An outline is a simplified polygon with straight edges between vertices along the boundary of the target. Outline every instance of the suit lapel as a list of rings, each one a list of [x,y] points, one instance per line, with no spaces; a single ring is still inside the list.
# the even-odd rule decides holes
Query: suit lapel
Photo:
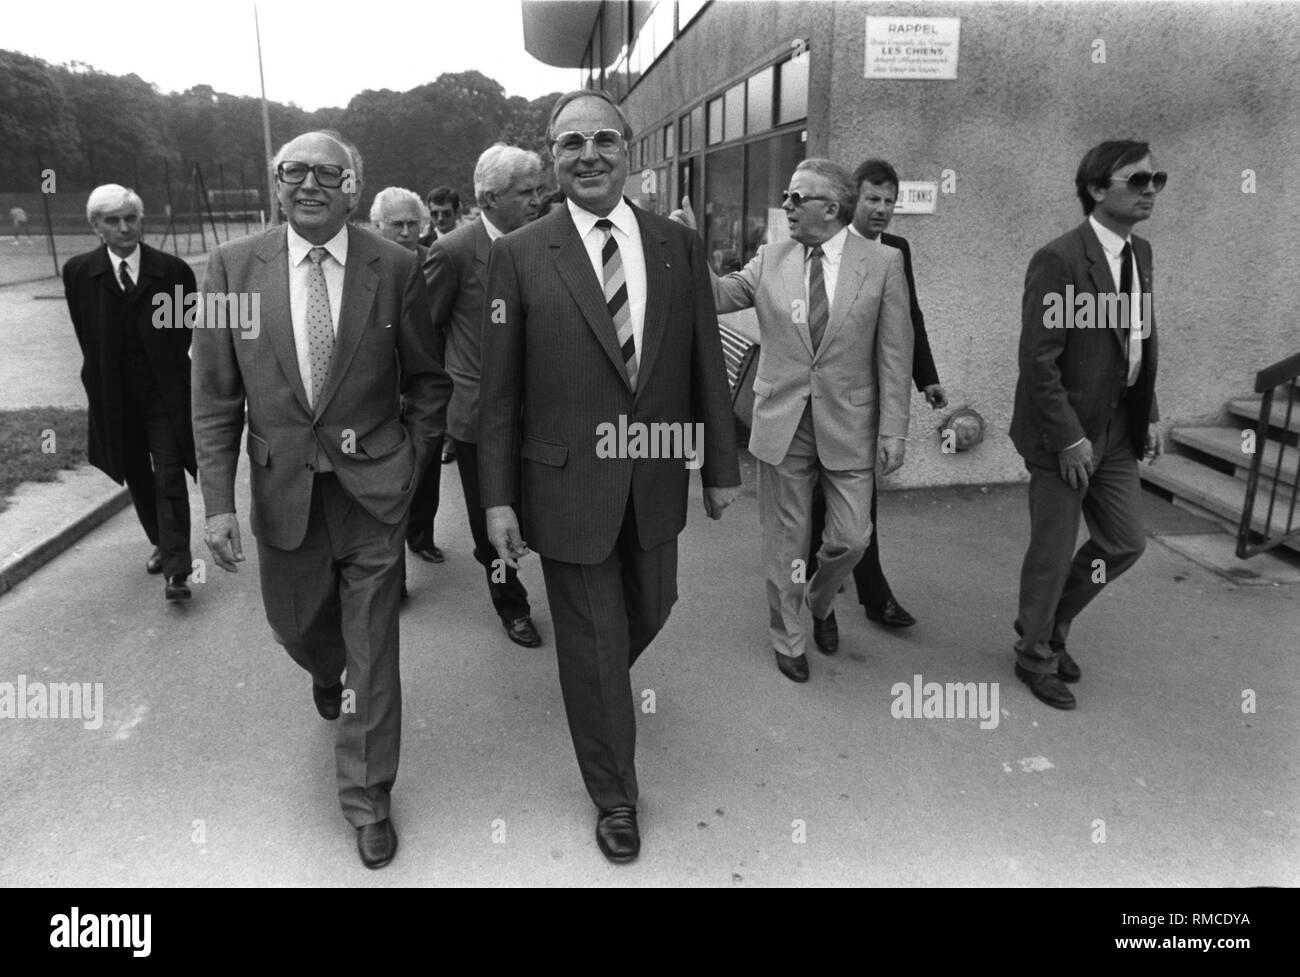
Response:
[[[842,250],[834,298],[831,304],[831,312],[826,332],[818,348],[819,353],[827,348],[847,317],[848,311],[854,303],[866,275],[870,245],[864,240],[848,233]]]
[[[794,330],[802,342],[810,358],[814,356],[809,325],[809,303],[804,281],[805,247],[797,242],[794,242],[782,260],[781,269],[781,277],[787,297],[784,309],[794,309],[796,301],[804,311],[803,315],[791,316]],[[783,310],[778,310],[777,321],[784,319]]]
[[[1085,257],[1089,263],[1089,277],[1093,287],[1095,296],[1099,297],[1104,294],[1114,295],[1118,293],[1118,285],[1115,281],[1104,249],[1090,223],[1086,219],[1081,228]],[[1107,327],[1127,357],[1127,328],[1113,328],[1114,324],[1098,322],[1099,326]],[[1096,310],[1096,315],[1101,316],[1100,302]],[[1069,313],[1073,315],[1075,310],[1071,309]]]
[[[644,386],[644,380],[649,377],[665,331],[671,292],[671,260],[667,241],[661,231],[651,228],[648,214],[633,206],[639,228],[643,251],[646,277],[646,299],[640,359],[638,363],[638,393]]]
[[[293,394],[307,413],[311,413],[302,377],[299,369],[294,338],[289,293],[289,279],[286,226],[266,235],[257,250],[256,256],[259,266],[253,271],[251,289],[259,294],[262,323],[271,346],[285,376],[289,379]]]
[[[474,265],[474,274],[483,293],[487,293],[487,270],[491,247],[491,240],[480,217],[476,222],[474,237],[475,244]]]
[[[370,312],[378,286],[379,274],[373,266],[381,258],[367,235],[359,233],[348,225],[348,251],[335,347],[326,384],[316,405],[315,414],[320,415],[341,384],[370,320]]]
[[[605,302],[602,285],[597,278],[584,245],[566,205],[561,208],[560,215],[555,221],[549,246],[553,249],[556,269],[591,330],[624,381],[628,383],[626,368],[618,346],[616,332]]]

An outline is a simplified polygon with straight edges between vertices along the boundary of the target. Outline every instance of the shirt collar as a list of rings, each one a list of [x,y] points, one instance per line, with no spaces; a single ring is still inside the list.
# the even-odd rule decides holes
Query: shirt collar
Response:
[[[491,222],[485,213],[481,213],[480,217],[487,233],[490,241],[494,241],[503,236],[505,234]]]
[[[824,259],[834,263],[838,263],[848,236],[848,224],[831,238],[821,243]],[[813,249],[805,246],[805,261],[810,256]]]
[[[120,268],[122,261],[126,261],[129,268],[133,270],[139,267],[141,259],[141,249],[139,243],[133,249],[125,258],[119,256],[105,246],[112,266],[115,272]]]
[[[1124,245],[1131,242],[1131,238],[1123,238],[1096,220],[1095,216],[1089,215],[1089,222],[1097,236],[1104,250],[1111,256],[1117,259],[1121,257]]]
[[[315,246],[297,233],[291,225],[287,225],[287,245],[292,266],[297,266],[307,259],[308,252]],[[329,254],[341,265],[345,266],[348,249],[348,229],[346,223],[336,234],[323,245]]]
[[[637,226],[632,209],[623,197],[618,204],[606,217],[614,226],[630,238],[637,234]],[[583,240],[591,231],[600,217],[580,207],[568,198],[566,203],[579,235]]]

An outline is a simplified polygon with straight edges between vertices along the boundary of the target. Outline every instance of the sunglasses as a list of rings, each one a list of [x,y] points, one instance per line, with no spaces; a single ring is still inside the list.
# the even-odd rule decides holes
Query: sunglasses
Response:
[[[588,141],[592,142],[597,152],[602,155],[614,155],[624,148],[624,139],[622,133],[616,129],[603,128],[591,132],[569,131],[558,134],[552,143],[560,156],[573,157],[581,155],[585,150]]]
[[[1167,172],[1163,171],[1150,172],[1145,171],[1131,173],[1124,181],[1130,189],[1140,192],[1145,190],[1149,184],[1158,192],[1162,190],[1167,182]],[[1109,183],[1115,182],[1116,178],[1111,176]]]
[[[281,162],[276,169],[279,181],[289,185],[299,185],[304,183],[308,174],[313,174],[317,185],[323,188],[333,189],[341,187],[346,174],[350,172],[347,168],[333,164],[317,164],[313,165],[297,162]]]
[[[826,201],[830,201],[834,198],[818,195],[803,195],[796,191],[795,192],[783,191],[781,195],[781,203],[783,207],[788,202],[793,208],[798,209],[806,202],[815,200]]]

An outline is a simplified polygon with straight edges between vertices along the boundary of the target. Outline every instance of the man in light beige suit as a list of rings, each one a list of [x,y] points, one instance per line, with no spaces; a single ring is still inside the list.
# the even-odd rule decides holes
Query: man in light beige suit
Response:
[[[849,171],[825,159],[808,159],[797,168],[782,201],[792,240],[763,246],[745,268],[714,281],[715,300],[720,314],[753,306],[758,313],[761,347],[754,386],[755,404],[749,449],[759,462],[759,493],[771,634],[779,670],[794,682],[808,680],[801,612],[805,596],[805,559],[810,544],[812,491],[819,480],[828,504],[817,572],[807,582],[806,601],[813,615],[815,644],[827,655],[838,650],[838,630],[831,603],[871,539],[870,507],[875,465],[886,476],[902,465],[909,418],[913,338],[903,260],[899,251],[848,233],[858,191]]]

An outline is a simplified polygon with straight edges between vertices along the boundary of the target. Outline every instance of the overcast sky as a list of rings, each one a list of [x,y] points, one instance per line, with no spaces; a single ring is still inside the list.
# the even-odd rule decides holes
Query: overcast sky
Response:
[[[578,70],[546,67],[524,52],[520,0],[258,0],[267,98],[313,110],[326,106],[345,106],[353,95],[367,88],[403,91],[438,78],[441,73],[475,69],[499,82],[509,95],[532,97],[577,87]],[[221,2],[185,0],[130,0],[120,5],[109,0],[26,0],[6,4],[0,18],[0,47],[36,56],[56,65],[76,60],[113,74],[134,73],[165,91],[182,91],[200,83],[237,95],[259,95],[253,11],[251,0]],[[322,72],[321,64],[346,65]]]

